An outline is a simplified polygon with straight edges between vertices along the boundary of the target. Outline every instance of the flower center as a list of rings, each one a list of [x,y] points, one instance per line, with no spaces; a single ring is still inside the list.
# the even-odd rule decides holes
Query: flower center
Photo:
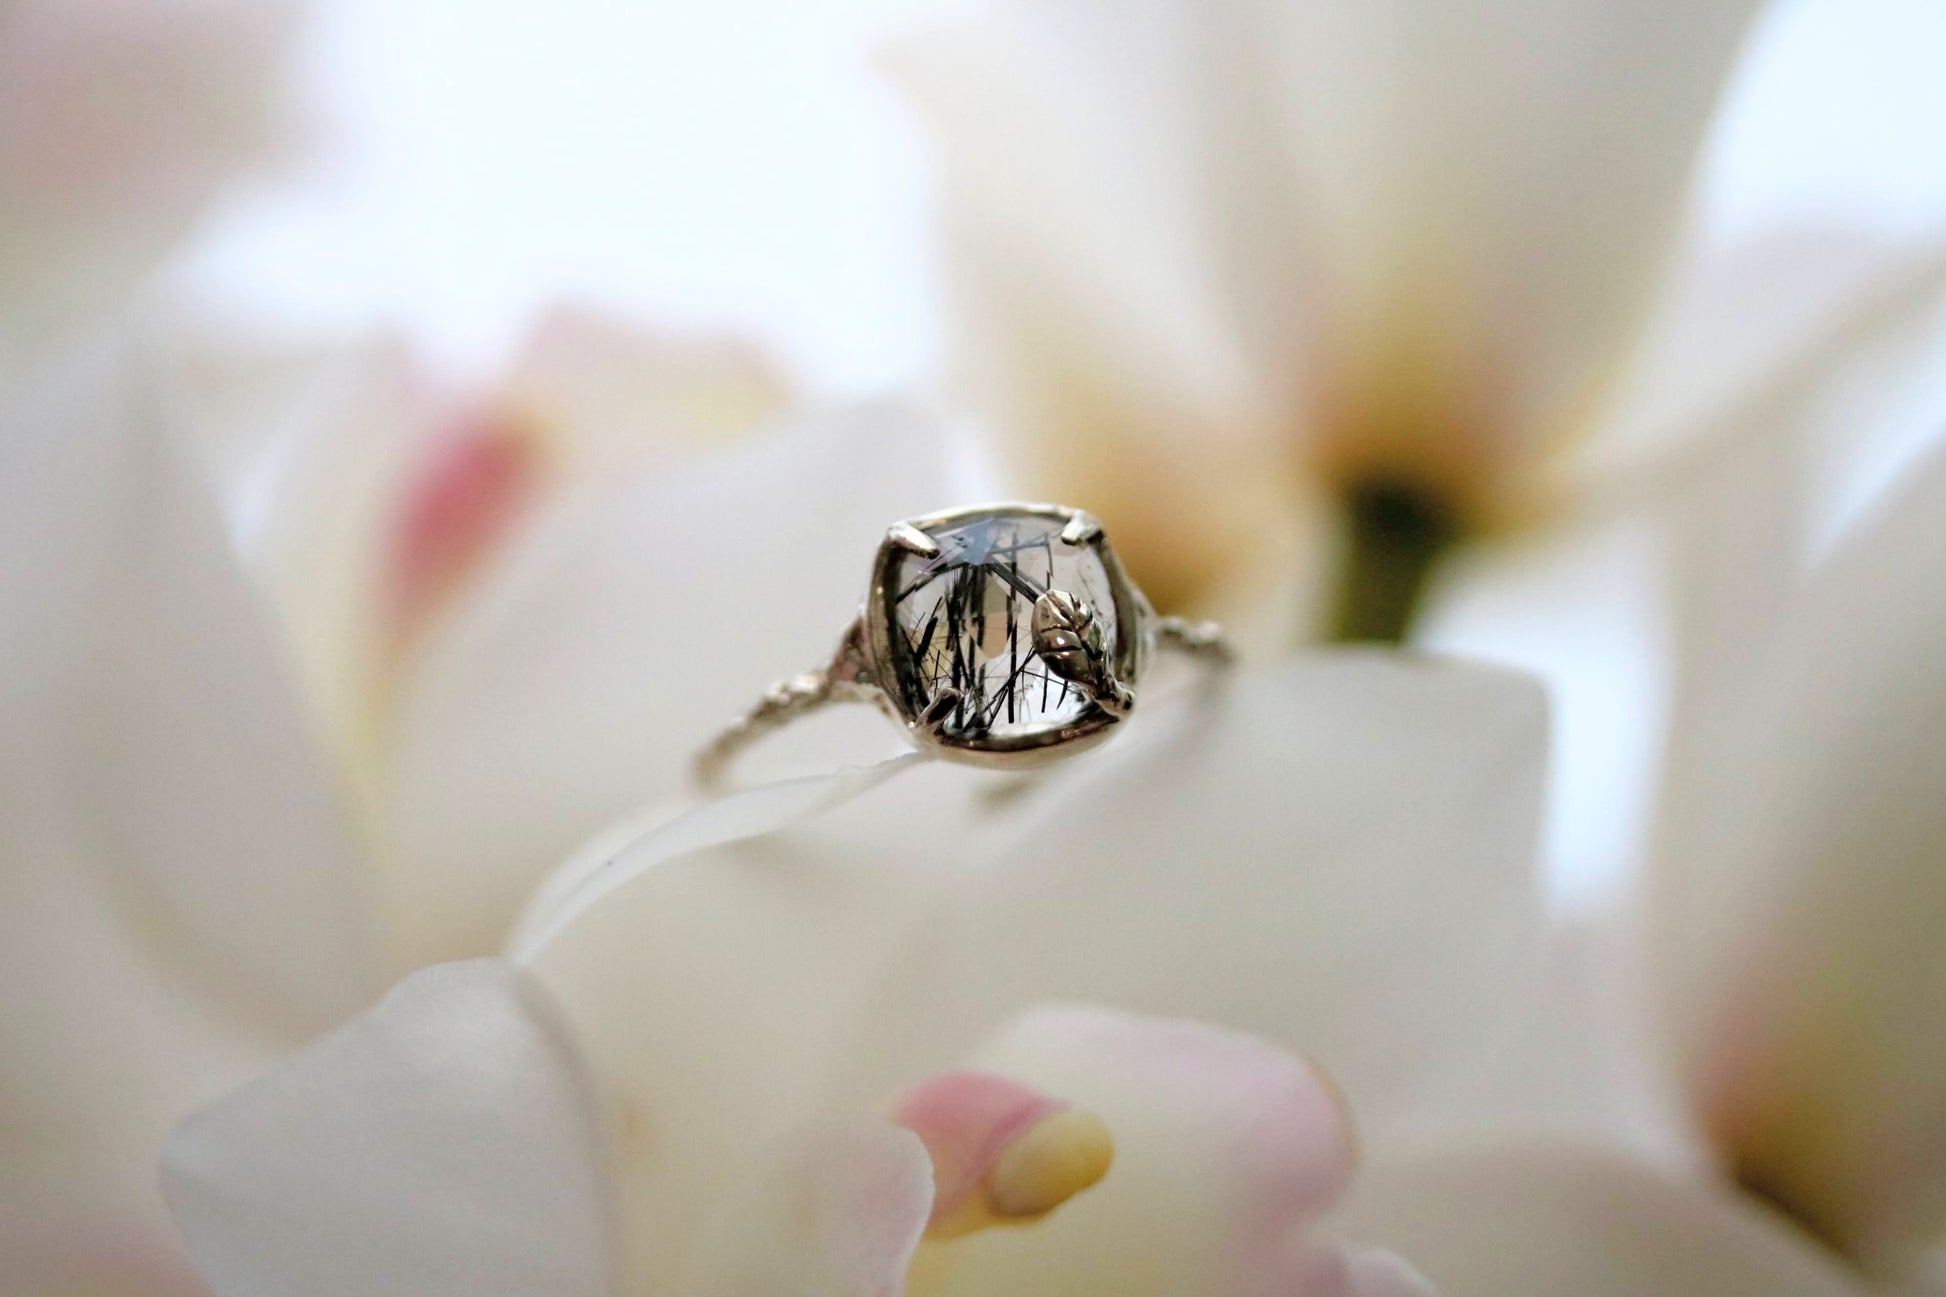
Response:
[[[931,1079],[907,1094],[895,1108],[894,1118],[920,1136],[934,1164],[935,1202],[926,1237],[942,1241],[1002,1225],[1026,1223],[1041,1219],[1104,1178],[1114,1159],[1114,1139],[1102,1119],[1005,1078],[977,1073],[952,1073]]]

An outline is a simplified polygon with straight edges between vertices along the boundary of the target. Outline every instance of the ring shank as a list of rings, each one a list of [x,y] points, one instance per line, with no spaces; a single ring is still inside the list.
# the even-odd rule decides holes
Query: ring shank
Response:
[[[830,666],[778,681],[746,712],[729,724],[692,758],[692,780],[701,791],[714,794],[724,787],[730,766],[743,751],[791,722],[835,703],[885,703],[882,692],[866,673],[862,647],[862,619],[849,626]],[[1171,616],[1157,618],[1151,627],[1157,648],[1180,652],[1209,666],[1226,666],[1234,660],[1234,652],[1218,623]]]
[[[1220,624],[1213,621],[1192,621],[1179,616],[1165,616],[1156,618],[1153,628],[1157,647],[1171,649],[1212,665],[1228,665],[1234,661],[1235,653]]]
[[[774,684],[754,706],[731,723],[694,757],[692,764],[693,781],[704,791],[715,792],[723,786],[731,763],[745,749],[795,720],[837,702],[876,702],[876,687],[867,684],[834,681],[826,669],[798,675]]]

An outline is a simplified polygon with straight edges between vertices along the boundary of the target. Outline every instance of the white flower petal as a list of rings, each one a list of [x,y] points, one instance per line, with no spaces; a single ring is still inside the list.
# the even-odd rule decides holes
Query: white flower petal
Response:
[[[919,753],[910,753],[870,766],[776,782],[710,802],[672,818],[663,810],[654,811],[655,822],[644,826],[630,822],[606,832],[542,882],[517,924],[507,946],[510,957],[523,963],[542,952],[586,910],[667,859],[782,830],[834,808],[865,793],[906,766],[924,758]]]
[[[1665,301],[1647,329],[1640,352],[1603,432],[1601,450],[1661,444],[1691,431],[1682,425],[1707,420],[1808,367],[1862,321],[1893,313],[1886,308],[1937,292],[1946,251],[1939,238],[1892,241],[1858,230],[1794,226],[1726,249],[1698,241],[1687,249]]]
[[[157,1210],[155,1223],[136,1226],[98,1204],[64,1201],[60,1187],[42,1179],[33,1194],[18,1201],[8,1192],[0,1209],[0,1273],[14,1297],[208,1297],[208,1291]]]
[[[672,465],[684,456],[772,423],[786,414],[795,395],[778,366],[751,342],[734,336],[693,335],[653,330],[583,309],[555,308],[535,323],[494,399],[550,440],[567,473],[642,472]]]
[[[314,741],[255,591],[238,568],[212,491],[192,461],[179,420],[137,357],[116,348],[81,358],[3,418],[7,472],[0,482],[0,552],[10,556],[0,594],[0,657],[8,666],[0,734],[48,787],[37,810],[127,909],[127,935],[160,970],[251,1025],[298,1039],[347,1011],[376,985],[363,874],[326,759]]]
[[[380,1006],[194,1118],[171,1140],[164,1157],[165,1191],[182,1232],[217,1297],[494,1297],[610,1297],[618,1292],[604,1127],[577,1056],[542,994],[502,960],[430,968],[404,982]]]
[[[615,481],[642,481],[705,448],[775,421],[790,400],[790,392],[754,346],[739,338],[664,334],[590,314],[556,311],[543,318],[494,390],[443,403],[417,432],[423,446],[409,457],[410,474],[376,531],[376,570],[362,583],[367,621],[378,621],[388,667],[397,667],[455,600],[482,581],[482,572],[519,553],[518,534],[535,512],[559,497],[600,498]]]
[[[1034,362],[1064,359],[1079,367],[1076,396],[1135,406],[1134,391],[1203,398],[1246,387],[1200,261],[1199,206],[1188,187],[1193,175],[1172,152],[1194,147],[1176,117],[1182,112],[1180,74],[1169,76],[1178,28],[1167,0],[1162,4],[993,6],[978,16],[906,39],[886,51],[881,63],[932,130],[943,161],[949,249],[964,262],[949,265],[962,298],[965,364],[997,366],[996,381],[1039,383],[1057,378]],[[1028,306],[1055,312],[1050,324]],[[1003,392],[1031,403],[1034,392]]]
[[[1469,1050],[1521,1010],[1541,965],[1539,897],[1530,869],[1545,732],[1539,697],[1528,681],[1453,664],[1351,654],[1241,678],[1209,707],[1158,702],[1103,752],[1022,781],[930,762],[815,821],[785,833],[662,860],[588,907],[533,957],[533,968],[561,997],[598,1074],[622,1096],[642,1137],[627,1160],[632,1238],[646,1257],[675,1256],[728,1169],[818,1113],[878,1103],[939,1069],[1016,1011],[1054,995],[1237,1027],[1316,1055],[1379,1127],[1451,1114],[1483,1060]]]
[[[763,354],[738,338],[656,332],[593,313],[557,309],[542,317],[495,386],[459,395],[442,389],[395,336],[380,332],[321,342],[244,340],[226,329],[176,324],[172,332],[182,395],[193,404],[197,435],[217,468],[241,546],[276,607],[307,698],[367,805],[379,800],[401,663],[427,631],[498,561],[518,550],[517,535],[539,503],[567,492],[586,504],[588,483],[649,480],[690,456],[778,417],[790,392]]]
[[[689,1280],[672,1290],[686,1297],[902,1297],[909,1265],[932,1206],[933,1189],[930,1163],[917,1137],[882,1120],[858,1119],[820,1125],[770,1152],[724,1202]]]
[[[0,173],[9,179],[0,194],[0,282],[8,286],[0,305],[0,387],[21,373],[55,338],[126,291],[189,225],[216,191],[247,163],[259,160],[286,129],[276,91],[298,4],[233,0],[159,4],[135,0],[17,0],[0,9]]]
[[[264,1041],[238,1029],[236,1017],[214,1022],[207,1006],[151,964],[133,916],[92,854],[80,849],[50,809],[65,799],[0,737],[0,902],[0,1047],[0,1268],[8,1292],[178,1293],[200,1291],[165,1216],[154,1178],[155,1150],[184,1114],[267,1063]]]
[[[1324,349],[1326,400],[1378,403],[1371,412],[1432,415],[1421,435],[1486,439],[1488,453],[1569,434],[1630,343],[1682,212],[1692,164],[1755,3],[1737,0],[1681,5],[1662,0],[1435,4],[1385,0],[1286,6],[1237,4],[1206,7],[1204,69],[1219,259],[1259,373],[1277,375],[1307,346]]]
[[[1290,580],[1292,488],[1265,455],[1268,421],[1208,279],[1193,178],[1169,149],[1187,147],[1176,112],[1180,74],[1159,66],[1172,37],[1164,6],[1121,6],[1128,21],[1106,41],[1094,29],[1094,12],[1041,9],[998,9],[896,46],[885,59],[901,88],[927,118],[944,163],[946,270],[955,310],[955,374],[1011,453],[1009,479],[1022,496],[1082,503],[1106,521],[1121,553],[1157,605],[1173,612],[1192,603],[1213,614],[1228,582],[1255,596]],[[1266,570],[1232,577],[1232,568],[1253,565]]]
[[[1754,423],[1773,441],[1789,440],[1778,429],[1821,384],[1829,385],[1891,338],[1924,330],[1923,316],[1946,299],[1946,233],[1893,241],[1854,231],[1802,227],[1724,251],[1693,250],[1594,442],[1573,468],[1577,488],[1608,508],[1663,499]],[[1846,439],[1863,439],[1867,429],[1851,425]]]
[[[1085,500],[1133,543],[1138,575],[1152,550],[1160,572],[1189,589],[1236,561],[1237,520],[1289,514],[1294,469],[1318,468],[1337,479],[1398,472],[1450,492],[1461,510],[1490,508],[1537,453],[1580,431],[1633,343],[1681,213],[1694,157],[1755,2],[1500,3],[1075,3],[1009,7],[975,29],[955,28],[900,52],[904,86],[932,120],[946,160],[945,219],[961,301],[963,374],[995,425],[1020,439],[1022,472]],[[1188,503],[1178,511],[1141,492],[1163,481]]]
[[[1671,1180],[1609,1152],[1566,1144],[1510,1144],[1448,1150],[1409,1158],[1375,1159],[1362,1174],[1344,1227],[1358,1236],[1379,1239],[1409,1258],[1446,1297],[1853,1297],[1866,1292],[1831,1257],[1760,1207],[1722,1187]]]
[[[1679,656],[1674,748],[1688,741],[1683,729],[1707,708],[1701,698],[1720,676],[1732,680],[1746,673],[1749,647],[1782,630],[1811,559],[1830,548],[1938,436],[1938,410],[1946,392],[1940,378],[1940,306],[1946,302],[1946,258],[1936,253],[1930,270],[1863,290],[1795,355],[1712,414],[1721,424],[1677,454],[1646,454],[1602,487],[1610,502],[1648,503],[1664,517],[1669,531],[1669,580]]]
[[[383,773],[378,760],[383,721],[388,553],[408,489],[440,432],[437,409],[401,338],[377,335],[313,346],[249,347],[229,338],[178,341],[181,394],[193,404],[197,433],[219,472],[236,542],[272,613],[298,690],[362,810],[368,807]]]
[[[1547,970],[1536,995],[1518,1014],[1509,1033],[1490,1047],[1499,1065],[1482,1074],[1475,1106],[1482,1115],[1509,1127],[1602,1144],[1656,1165],[1688,1169],[1697,1161],[1694,1143],[1682,1113],[1682,1102],[1661,1055],[1661,1031],[1643,987],[1633,909],[1613,904],[1598,915],[1556,920],[1549,935]]]
[[[143,360],[116,344],[62,357],[0,407],[0,772],[0,1040],[0,1241],[10,1289],[98,1284],[115,1291],[178,1291],[191,1273],[164,1218],[152,1175],[156,1146],[182,1115],[353,1005],[370,976],[355,862],[332,798],[327,768],[316,758],[251,590],[234,563],[212,494],[195,470],[174,408],[161,398]]]
[[[629,1245],[638,1272],[665,1289],[694,1268],[693,1252],[718,1206],[777,1145],[837,1113],[873,1110],[885,1095],[836,1088],[831,1079],[855,1066],[854,1051],[896,1048],[860,1022],[906,949],[923,938],[940,890],[938,875],[898,853],[860,853],[856,836],[862,824],[889,830],[888,808],[938,806],[964,787],[966,770],[907,762],[752,790],[672,824],[614,860],[624,879],[586,906],[562,905],[566,926],[541,920],[522,941],[523,957],[563,1004],[594,1070],[622,1112],[620,1170]],[[902,774],[796,831],[665,857],[660,848],[700,830],[765,825],[873,786],[893,770]]]
[[[874,549],[890,521],[939,507],[952,495],[937,427],[914,410],[880,407],[833,413],[644,480],[593,484],[555,500],[421,654],[401,705],[390,813],[398,866],[386,873],[387,912],[400,917],[399,940],[414,960],[487,948],[504,938],[508,919],[533,881],[605,824],[680,787],[689,753],[779,678],[824,665],[862,594]],[[867,735],[890,735],[876,716],[861,716]]]
[[[1366,1249],[1346,1256],[1347,1297],[1437,1297],[1437,1291],[1418,1270],[1394,1254],[1376,1249]]]
[[[1317,656],[1239,677],[1211,699],[1140,715],[1127,736],[1041,787],[1021,790],[1019,808],[969,857],[940,937],[939,980],[905,979],[894,997],[902,1032],[941,1043],[1049,996],[1238,1027],[1305,1054],[1339,1079],[1368,1129],[1445,1114],[1483,1059],[1467,1048],[1503,1029],[1533,988],[1544,958],[1539,889],[1532,864],[1546,735],[1543,699],[1528,679],[1439,660],[1349,653]]]
[[[1655,877],[1654,948],[1693,1101],[1719,1148],[1740,1176],[1834,1241],[1867,1256],[1925,1244],[1946,1218],[1946,984],[1936,952],[1946,893],[1939,846],[1946,838],[1946,694],[1936,665],[1946,629],[1946,456],[1936,453],[1878,518],[1820,570],[1775,637],[1705,698],[1671,779]]]

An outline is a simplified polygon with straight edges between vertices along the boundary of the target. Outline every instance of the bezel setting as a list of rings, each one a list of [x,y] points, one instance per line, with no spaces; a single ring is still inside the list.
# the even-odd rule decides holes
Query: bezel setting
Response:
[[[861,617],[863,661],[857,667],[875,683],[885,710],[902,722],[916,745],[947,759],[997,768],[1028,768],[1090,747],[1103,740],[1132,709],[1153,614],[1138,588],[1131,582],[1097,520],[1083,511],[1053,504],[1000,502],[944,510],[893,524],[879,547]],[[900,625],[898,580],[911,561],[941,559],[941,542],[988,518],[1002,524],[1010,518],[1041,523],[1052,578],[1055,546],[1090,556],[1099,564],[1107,589],[1095,592],[1099,609],[1076,591],[1041,587],[1014,562],[1006,571],[992,564],[992,580],[1005,583],[1008,645],[1020,662],[1004,687],[1029,663],[1039,660],[1042,680],[1079,696],[1071,715],[1036,721],[1009,721],[1005,733],[989,733],[984,723],[967,732],[962,691],[926,678],[922,657]],[[1029,637],[1022,655],[1020,635]]]

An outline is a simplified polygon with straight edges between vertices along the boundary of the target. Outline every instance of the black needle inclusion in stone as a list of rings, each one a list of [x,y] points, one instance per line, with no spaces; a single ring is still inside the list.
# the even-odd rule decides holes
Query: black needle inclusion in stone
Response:
[[[1005,740],[1057,729],[1083,714],[1092,705],[1084,693],[1052,671],[1034,650],[1033,625],[1034,602],[1050,589],[1064,590],[1093,607],[1105,644],[1117,644],[1117,605],[1106,566],[1094,544],[1071,545],[1060,540],[1064,519],[1006,509],[923,529],[941,548],[936,558],[901,552],[888,572],[894,633],[902,637],[904,651],[896,654],[899,683],[912,714],[921,714],[943,690],[952,689],[960,697],[940,730],[943,738],[962,741]]]

